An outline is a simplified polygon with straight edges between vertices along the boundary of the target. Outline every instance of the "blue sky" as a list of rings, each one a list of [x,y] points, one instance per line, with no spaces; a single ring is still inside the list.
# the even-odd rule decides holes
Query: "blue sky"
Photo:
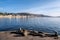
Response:
[[[54,16],[60,16],[60,0],[0,0],[0,12],[11,12],[15,13],[20,12],[26,12],[38,14],[42,14]]]

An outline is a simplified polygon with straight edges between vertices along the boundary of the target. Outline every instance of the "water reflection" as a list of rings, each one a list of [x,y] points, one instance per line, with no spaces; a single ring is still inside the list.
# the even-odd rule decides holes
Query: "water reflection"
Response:
[[[31,18],[18,18],[14,17],[16,18],[0,18],[0,31],[11,30],[16,30],[20,28],[20,27],[25,29],[32,30],[42,31],[47,32],[52,32],[52,30],[56,30],[60,35],[60,18],[49,18],[43,17]]]

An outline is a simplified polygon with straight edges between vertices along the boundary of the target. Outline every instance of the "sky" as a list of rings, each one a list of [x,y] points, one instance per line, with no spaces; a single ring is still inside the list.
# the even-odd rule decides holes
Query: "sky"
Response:
[[[10,12],[14,13],[25,12],[37,14],[41,14],[54,16],[60,16],[60,0],[0,0],[0,12],[7,12],[12,13]]]

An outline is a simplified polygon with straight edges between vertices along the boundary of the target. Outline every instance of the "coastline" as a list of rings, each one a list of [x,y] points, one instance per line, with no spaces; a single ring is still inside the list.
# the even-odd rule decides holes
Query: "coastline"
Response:
[[[16,15],[0,15],[0,18],[32,18],[36,16],[30,16],[18,15],[14,16]]]
[[[18,34],[10,33],[12,32],[16,32],[14,31],[4,31],[0,32],[0,40],[60,40],[60,36],[58,39],[54,39],[54,37],[44,37],[34,36],[30,36],[30,35],[26,37],[25,36],[21,36]]]
[[[16,15],[18,16],[8,15],[3,16],[5,15],[0,15],[0,18],[16,18],[14,17],[19,18],[23,18],[27,16],[22,16]]]

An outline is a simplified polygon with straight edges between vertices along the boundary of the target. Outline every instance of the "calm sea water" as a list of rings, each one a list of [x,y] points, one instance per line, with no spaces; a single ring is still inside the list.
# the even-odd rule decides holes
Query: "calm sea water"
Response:
[[[57,33],[60,34],[60,18],[56,18],[44,17],[38,17],[36,18],[0,18],[0,31],[4,31],[15,30],[19,29],[20,27],[24,29],[31,30],[35,30],[45,32],[49,32],[53,33],[55,31],[59,32]]]

